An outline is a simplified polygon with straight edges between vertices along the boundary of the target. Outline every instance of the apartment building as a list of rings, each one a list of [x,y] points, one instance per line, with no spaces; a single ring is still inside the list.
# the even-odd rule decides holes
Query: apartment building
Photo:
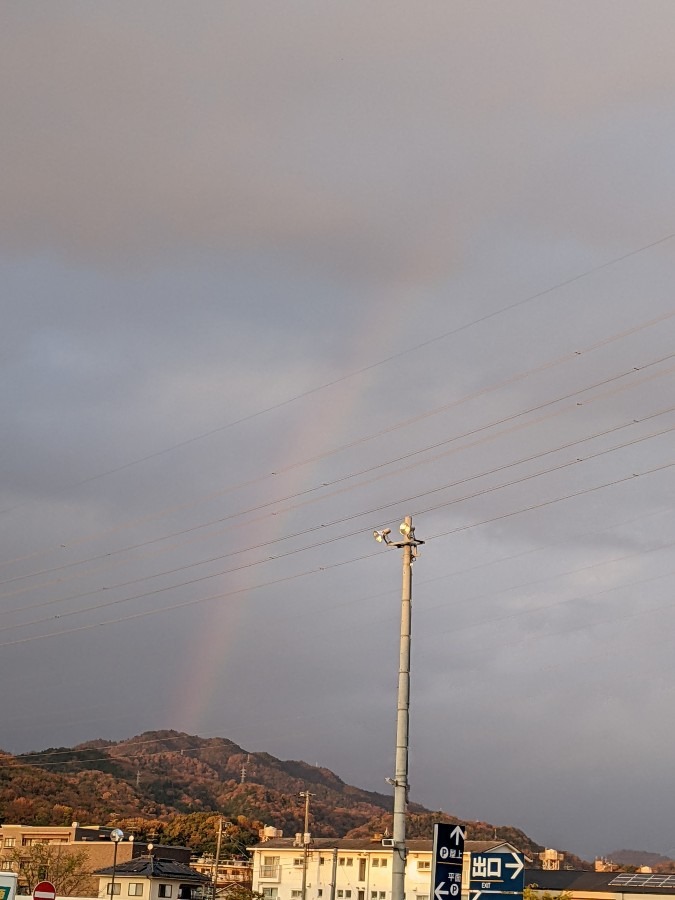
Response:
[[[383,845],[381,838],[369,840],[318,838],[311,842],[307,860],[306,885],[306,900],[330,900],[334,872],[335,884],[335,900],[391,900],[391,870],[393,849]],[[261,893],[266,900],[302,900],[302,882],[304,863],[303,836],[299,835],[294,839],[274,839],[249,848],[253,858],[253,890]],[[407,840],[408,853],[405,884],[405,900],[429,900],[431,882],[432,840]],[[505,852],[517,850],[511,844],[501,841],[466,841],[462,890],[467,890],[471,852]]]

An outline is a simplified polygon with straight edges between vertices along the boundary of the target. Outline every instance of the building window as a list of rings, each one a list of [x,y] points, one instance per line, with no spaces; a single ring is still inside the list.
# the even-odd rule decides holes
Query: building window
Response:
[[[382,858],[380,861],[380,866],[384,868],[385,867],[387,867],[388,863],[388,862],[387,858]]]
[[[377,900],[378,896],[378,892],[376,891],[371,891],[370,894],[371,900]]]
[[[297,857],[293,859],[293,866],[298,867],[302,867],[303,865],[303,858]]]
[[[107,886],[107,896],[115,895],[119,895],[121,892],[121,886],[119,882],[114,882],[116,883],[109,882]]]
[[[340,866],[344,866],[345,864],[345,857],[340,857],[338,861],[338,863]]]
[[[129,883],[128,888],[128,896],[143,896],[143,883]]]
[[[380,891],[379,894],[379,900],[385,900],[386,894],[386,892],[384,891]]]
[[[302,897],[302,891],[300,890],[292,890],[291,893],[291,898],[293,898],[293,900],[297,900]]]
[[[417,867],[419,871],[423,871],[430,870],[431,865],[431,861],[418,860]]]
[[[12,871],[12,862],[8,860],[3,860],[0,867],[3,871]]]
[[[325,863],[325,857],[321,856],[320,856],[319,860],[319,864],[322,865],[326,864]]]
[[[13,837],[5,837],[4,840],[4,847],[7,848],[11,848],[15,847],[16,839]]]
[[[172,898],[172,885],[168,884],[158,884],[158,898]]]
[[[366,878],[366,858],[359,858],[359,867],[358,880],[363,882]]]
[[[323,895],[323,889],[321,888],[320,887],[317,891],[317,895],[318,897],[322,897]]]
[[[372,861],[372,867],[379,867],[380,862],[379,858],[373,858]]]
[[[353,858],[349,857],[346,860],[346,864],[349,868],[349,866],[353,866]]]
[[[267,878],[278,879],[280,858],[279,856],[269,856],[265,855],[262,859],[262,864],[260,870],[260,878]]]
[[[262,892],[264,900],[276,900],[278,893],[278,889],[275,887],[263,887]]]

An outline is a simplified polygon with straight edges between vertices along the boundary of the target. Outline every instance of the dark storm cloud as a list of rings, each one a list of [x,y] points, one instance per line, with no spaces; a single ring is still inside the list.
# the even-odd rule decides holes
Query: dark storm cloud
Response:
[[[381,790],[392,766],[400,562],[371,543],[369,531],[411,511],[428,543],[416,568],[411,775],[414,799],[461,815],[520,825],[541,841],[590,855],[624,845],[668,851],[671,720],[662,714],[672,694],[670,579],[673,573],[672,380],[672,213],[675,64],[670,41],[675,13],[668,2],[456,4],[224,4],[22,2],[0,12],[0,102],[3,112],[0,222],[2,475],[1,648],[7,673],[23,673],[6,700],[14,751],[169,726],[222,734],[245,746],[332,766],[346,779]]]

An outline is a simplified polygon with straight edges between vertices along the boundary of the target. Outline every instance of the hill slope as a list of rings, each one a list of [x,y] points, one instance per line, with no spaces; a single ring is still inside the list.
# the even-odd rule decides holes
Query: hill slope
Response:
[[[0,765],[0,814],[2,820],[34,824],[70,824],[71,820],[99,824],[133,819],[136,832],[145,830],[141,819],[154,820],[153,832],[203,844],[203,829],[194,822],[211,819],[210,835],[213,831],[214,814],[221,814],[246,828],[246,841],[252,841],[258,823],[274,824],[288,835],[303,830],[304,804],[298,793],[306,788],[312,791],[311,830],[317,836],[362,836],[391,827],[391,796],[349,786],[330,770],[294,760],[282,761],[266,753],[250,753],[225,738],[203,738],[173,731],[155,731],[120,742],[96,740],[70,748],[55,748],[16,757],[4,756]],[[498,837],[511,841],[534,859],[542,847],[516,828],[469,822],[468,836],[477,839]],[[433,821],[458,821],[450,816],[431,812],[420,805],[410,804],[409,836],[430,837]],[[192,820],[191,828],[164,830],[163,824],[178,816]],[[242,767],[246,768],[246,780],[242,783]]]

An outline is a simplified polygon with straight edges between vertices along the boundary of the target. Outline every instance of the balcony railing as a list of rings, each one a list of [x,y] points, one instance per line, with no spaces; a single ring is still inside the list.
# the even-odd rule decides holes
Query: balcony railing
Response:
[[[262,879],[274,880],[278,881],[280,874],[280,867],[279,863],[274,865],[261,865],[260,868],[259,878]]]

